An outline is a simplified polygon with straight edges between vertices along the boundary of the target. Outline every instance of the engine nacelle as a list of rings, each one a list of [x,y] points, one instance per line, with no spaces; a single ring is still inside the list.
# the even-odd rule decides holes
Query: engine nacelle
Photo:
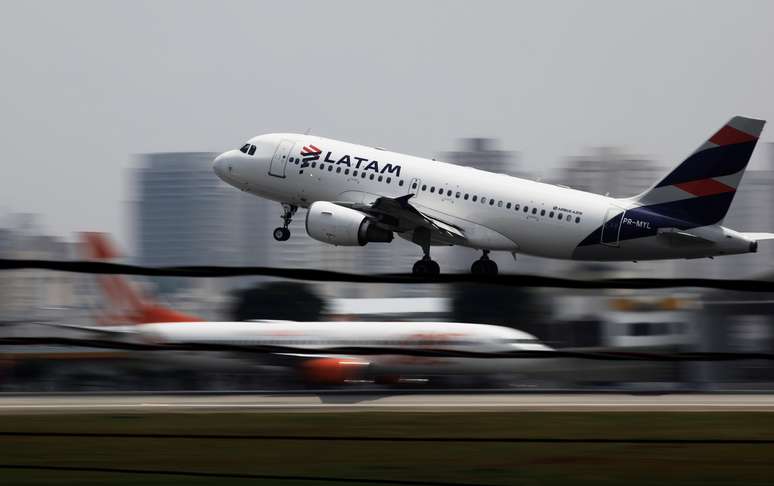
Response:
[[[350,359],[326,358],[316,358],[303,363],[301,369],[303,378],[309,383],[327,385],[339,385],[351,380],[363,379],[368,369],[369,363]]]
[[[329,202],[319,201],[313,203],[309,208],[306,218],[306,230],[310,237],[322,242],[339,246],[362,246],[370,242],[391,242],[393,238],[393,232],[378,227],[375,222],[360,212],[352,209],[343,207]]]

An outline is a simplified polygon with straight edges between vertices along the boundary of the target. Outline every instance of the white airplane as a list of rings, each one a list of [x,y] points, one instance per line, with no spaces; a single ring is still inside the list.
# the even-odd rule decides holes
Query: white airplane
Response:
[[[425,256],[413,265],[413,274],[439,274],[439,265],[429,257],[431,245],[459,245],[482,250],[483,256],[470,267],[474,274],[497,274],[497,264],[487,257],[492,250],[562,259],[604,261],[627,261],[709,257],[756,252],[759,240],[774,238],[773,233],[743,233],[721,226],[764,125],[766,121],[736,116],[654,186],[637,196],[619,199],[567,188],[315,136],[287,133],[255,136],[237,150],[227,151],[216,158],[212,168],[222,180],[244,191],[282,203],[284,224],[273,232],[278,241],[289,239],[288,225],[299,207],[307,208],[306,229],[311,238],[333,245],[351,246],[391,242],[395,234],[420,246]]]
[[[371,379],[385,383],[393,383],[403,378],[451,375],[487,375],[517,373],[532,370],[544,363],[542,359],[472,358],[423,357],[384,354],[348,356],[318,351],[340,347],[436,349],[480,352],[535,351],[551,351],[534,336],[515,329],[483,324],[432,322],[369,322],[333,321],[310,322],[276,321],[222,322],[209,321],[165,307],[144,295],[123,277],[112,275],[98,275],[97,282],[107,305],[94,326],[57,324],[50,325],[94,333],[122,341],[168,344],[188,343],[251,346],[279,346],[297,348],[297,352],[264,354],[228,353],[226,360],[217,359],[219,365],[226,361],[243,368],[245,360],[260,364],[287,366],[299,372],[309,383],[336,384],[359,379]],[[87,259],[109,260],[117,257],[117,253],[105,235],[100,233],[84,233],[82,237]],[[183,357],[178,354],[172,360],[194,366],[209,362],[197,351]],[[316,353],[303,353],[315,349]],[[235,356],[244,358],[235,361]]]

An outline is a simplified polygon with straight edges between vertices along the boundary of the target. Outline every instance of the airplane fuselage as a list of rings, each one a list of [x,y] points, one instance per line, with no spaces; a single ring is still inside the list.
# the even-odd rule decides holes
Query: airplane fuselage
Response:
[[[287,321],[252,321],[240,322],[147,323],[125,328],[126,332],[133,333],[144,341],[173,344],[178,343],[192,343],[249,347],[272,346],[292,348],[293,352],[281,353],[289,364],[300,365],[318,359],[335,358],[354,365],[368,366],[368,374],[485,374],[521,372],[538,365],[538,360],[530,359],[450,357],[387,355],[382,352],[371,355],[343,355],[335,349],[357,347],[365,350],[377,348],[442,350],[487,353],[505,353],[515,351],[552,351],[534,336],[515,329],[483,324],[422,322],[364,322],[342,321],[299,322]],[[248,359],[259,362],[268,355],[245,355]],[[329,350],[329,354],[319,352]]]
[[[308,207],[316,201],[325,201],[370,204],[380,197],[395,198],[411,194],[410,204],[423,213],[461,230],[465,237],[432,243],[437,244],[455,244],[478,249],[513,252],[560,259],[616,261],[681,258],[696,258],[755,251],[754,242],[740,233],[717,225],[698,227],[696,223],[658,214],[630,199],[618,199],[549,184],[315,136],[295,134],[269,134],[253,138],[248,143],[256,148],[253,154],[236,150],[225,153],[216,173],[231,185],[258,196],[301,207]],[[686,244],[682,240],[666,237],[661,233],[688,230],[712,236],[713,244]]]

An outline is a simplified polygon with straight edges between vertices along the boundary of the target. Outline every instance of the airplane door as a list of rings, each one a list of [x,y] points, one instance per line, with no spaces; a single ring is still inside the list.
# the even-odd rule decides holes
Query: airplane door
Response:
[[[288,162],[289,154],[295,142],[287,140],[282,140],[278,146],[270,163],[269,174],[273,176],[284,178],[286,166]]]
[[[410,181],[407,192],[407,194],[415,194],[415,195],[419,193],[421,185],[421,180],[418,178],[412,178]]]
[[[606,213],[604,222],[602,228],[601,239],[601,243],[608,246],[618,247],[622,221],[626,210],[616,206],[611,206]]]

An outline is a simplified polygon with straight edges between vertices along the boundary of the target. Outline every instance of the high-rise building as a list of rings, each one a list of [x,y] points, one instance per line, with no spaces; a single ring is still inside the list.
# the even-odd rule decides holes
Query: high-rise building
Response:
[[[264,240],[255,233],[263,228],[268,206],[266,202],[237,191],[213,175],[211,162],[217,154],[204,152],[146,153],[138,157],[139,166],[134,172],[134,186],[133,217],[137,263],[150,266],[189,265],[265,265],[268,261],[267,249],[262,247]],[[194,284],[194,279],[163,278],[155,281],[160,292],[176,292],[189,289],[192,285],[213,284],[200,281]],[[222,279],[213,288],[228,289],[244,283],[244,279]]]
[[[565,165],[561,170],[556,182],[578,190],[616,197],[630,197],[639,194],[656,182],[659,177],[663,175],[663,170],[653,162],[644,158],[626,153],[615,147],[599,147],[587,155],[576,156],[568,158]]]
[[[459,150],[444,152],[440,153],[440,160],[491,172],[500,173],[516,176],[523,175],[518,167],[519,153],[500,149],[498,139],[477,137],[475,138],[463,138],[459,140],[461,146]]]

